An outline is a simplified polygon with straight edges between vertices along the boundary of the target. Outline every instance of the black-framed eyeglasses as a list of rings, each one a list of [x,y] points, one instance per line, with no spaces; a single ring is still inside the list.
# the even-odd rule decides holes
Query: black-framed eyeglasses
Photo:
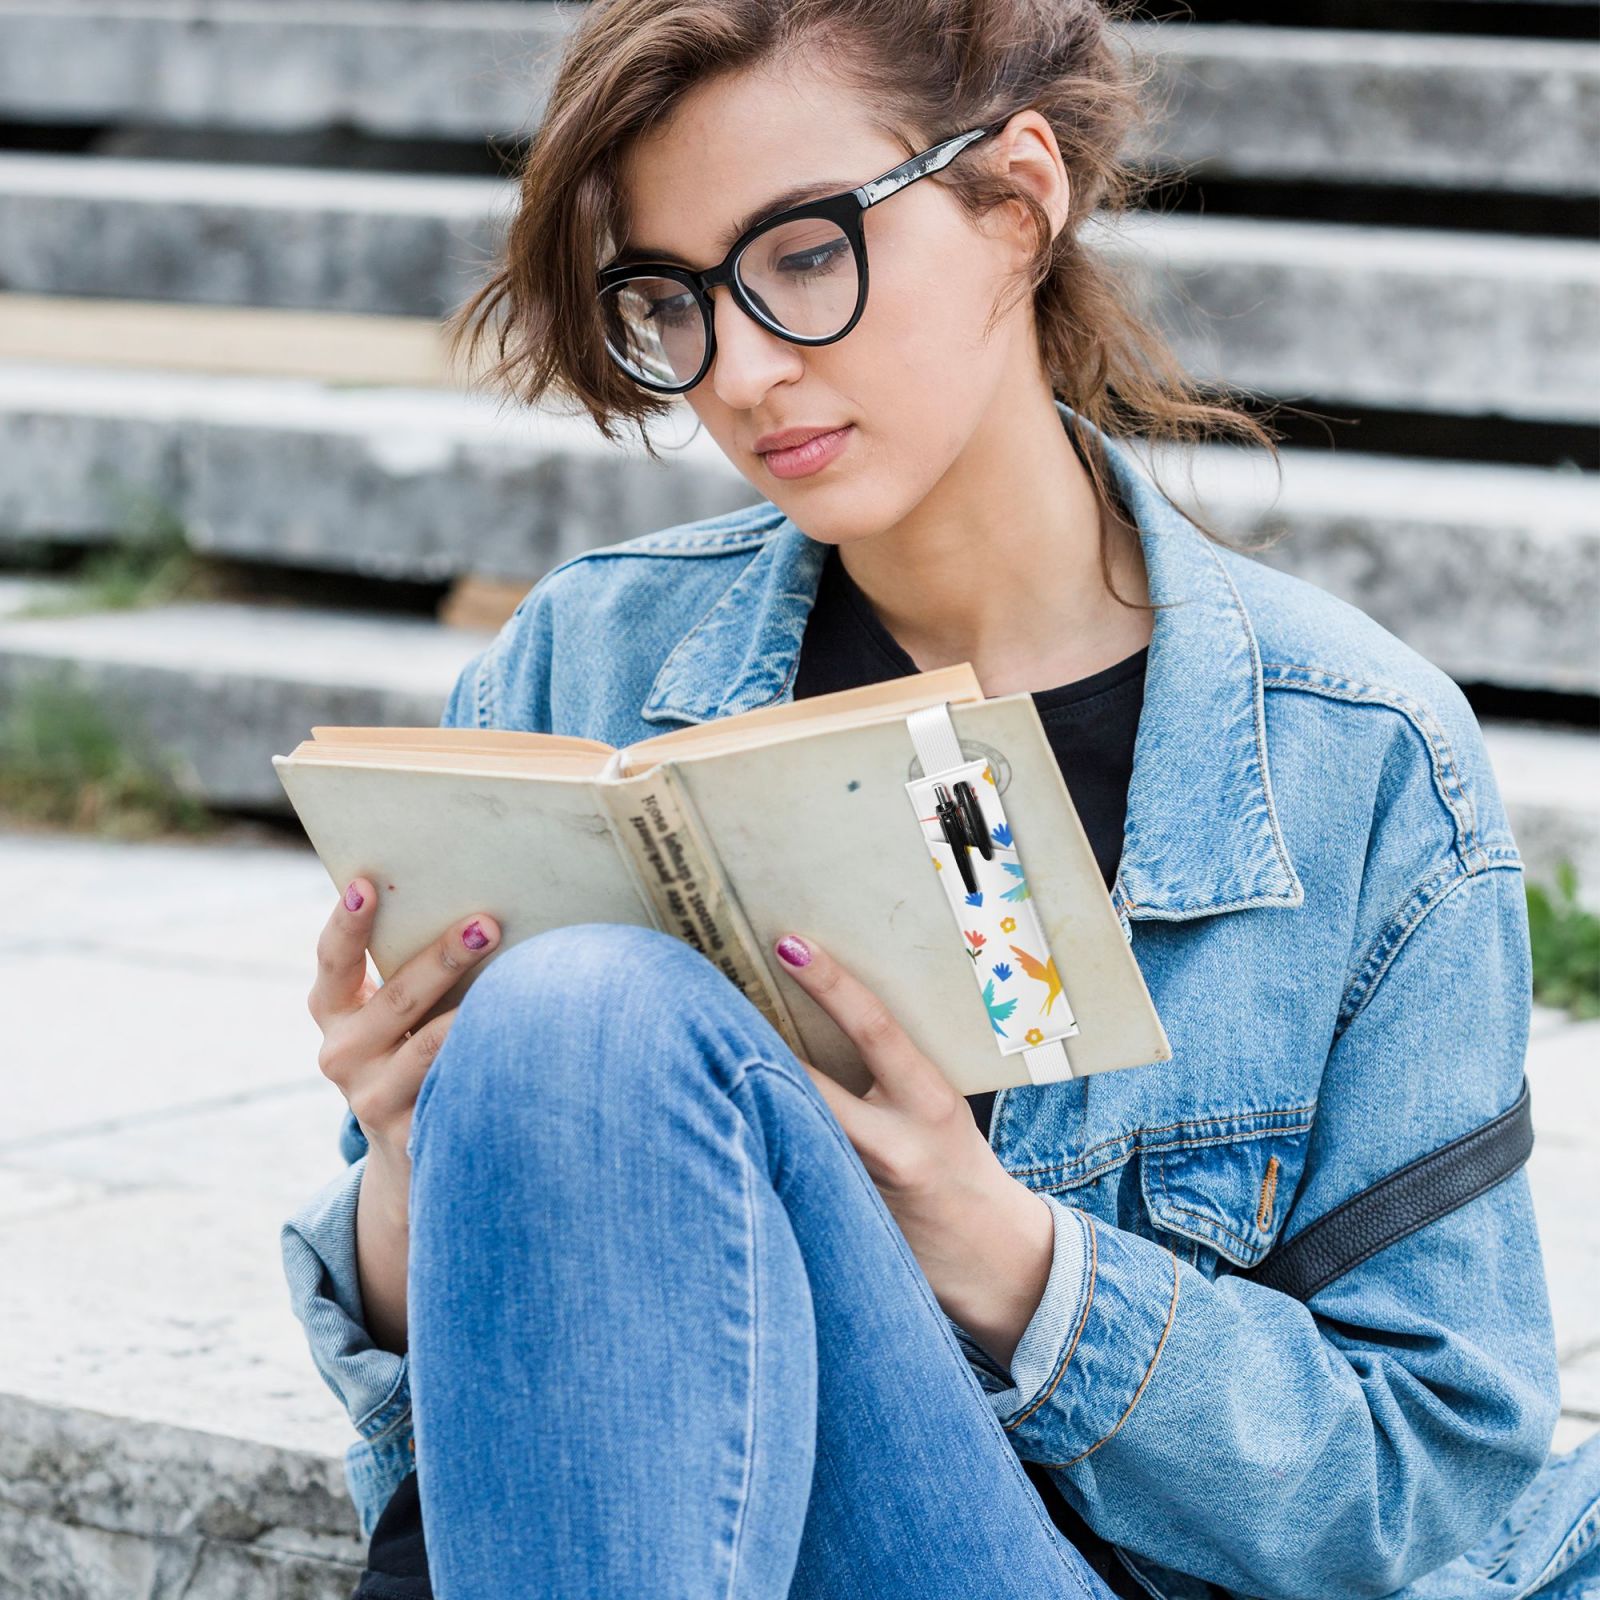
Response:
[[[962,150],[1004,127],[1010,117],[948,138],[854,189],[804,202],[760,220],[738,238],[720,263],[702,272],[663,259],[613,263],[597,270],[596,281],[609,355],[630,377],[654,391],[676,394],[696,386],[709,370],[716,353],[710,290],[724,283],[743,310],[766,329],[796,345],[823,346],[844,337],[864,313],[868,284],[867,256],[862,218],[865,210],[950,163]]]

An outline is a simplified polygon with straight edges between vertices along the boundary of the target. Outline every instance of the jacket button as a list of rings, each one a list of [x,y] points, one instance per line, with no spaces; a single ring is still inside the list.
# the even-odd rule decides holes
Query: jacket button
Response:
[[[415,1437],[408,1439],[408,1449],[414,1457],[415,1452]]]

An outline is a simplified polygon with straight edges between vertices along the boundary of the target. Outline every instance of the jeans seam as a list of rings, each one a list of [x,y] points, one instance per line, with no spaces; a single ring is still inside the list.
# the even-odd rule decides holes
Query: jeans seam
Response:
[[[750,1162],[748,1156],[740,1164],[746,1223],[747,1302],[750,1320],[749,1357],[747,1368],[747,1399],[744,1430],[744,1468],[739,1510],[735,1521],[726,1594],[730,1600],[737,1594],[738,1571],[749,1504],[755,1445],[754,1411],[758,1380],[759,1274],[755,1266],[756,1238]]]
[[[805,1094],[806,1085],[799,1083],[785,1067],[760,1056],[753,1056],[739,1064],[729,1091],[738,1087],[739,1079],[754,1069],[764,1069],[778,1082],[797,1091],[816,1112],[833,1137],[853,1156],[867,1182],[868,1190],[882,1202],[882,1197],[861,1163],[859,1156],[831,1109],[814,1088],[815,1100]],[[968,1370],[970,1380],[976,1388],[977,1381],[949,1328],[946,1316],[926,1283],[926,1277],[890,1211],[888,1215],[889,1231],[898,1246],[918,1269],[912,1278],[932,1304],[932,1309],[946,1336],[955,1347],[961,1366]],[[1033,1502],[1038,1520],[1050,1539],[1064,1574],[1073,1580],[1085,1600],[1094,1600],[1080,1573],[1061,1551],[1061,1543],[1070,1543],[1057,1528],[1034,1489]],[[1013,1448],[1010,1453],[1018,1473],[1031,1490],[1032,1486],[1022,1469],[1020,1459]],[[1009,1443],[1002,1433],[1002,1442]]]

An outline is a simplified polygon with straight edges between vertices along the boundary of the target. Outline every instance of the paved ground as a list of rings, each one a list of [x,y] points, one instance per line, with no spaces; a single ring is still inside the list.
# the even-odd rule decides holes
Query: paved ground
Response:
[[[0,991],[6,999],[5,1110],[0,1120],[0,1281],[8,1286],[0,1333],[0,1389],[16,1395],[334,1456],[352,1439],[342,1413],[313,1370],[281,1278],[277,1224],[340,1166],[335,1139],[344,1101],[315,1068],[319,1035],[305,1008],[316,937],[335,892],[311,851],[242,833],[223,845],[119,844],[0,828]],[[1541,1011],[1529,1062],[1539,1138],[1532,1169],[1564,1364],[1566,1410],[1558,1442],[1569,1445],[1600,1426],[1600,1235],[1593,1223],[1600,1182],[1600,1022],[1577,1026]]]

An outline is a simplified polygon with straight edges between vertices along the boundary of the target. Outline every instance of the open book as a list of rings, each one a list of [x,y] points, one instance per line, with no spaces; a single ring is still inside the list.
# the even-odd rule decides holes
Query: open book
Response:
[[[451,1009],[503,950],[543,930],[596,920],[656,927],[701,951],[754,1005],[799,1056],[858,1092],[871,1080],[851,1042],[787,972],[771,947],[784,932],[811,934],[884,1001],[914,1041],[964,1095],[1030,1081],[1027,1041],[1059,1036],[1063,1077],[1170,1059],[1171,1050],[1028,692],[986,699],[969,663],[715,719],[618,748],[580,737],[501,730],[321,726],[273,766],[337,892],[361,874],[380,890],[369,954],[384,980],[461,916],[487,911],[503,929],[499,949],[463,976],[428,1015]],[[967,848],[992,892],[964,893],[969,876],[924,799],[939,771],[924,772],[911,728],[941,727],[954,758],[991,819],[989,860]]]

